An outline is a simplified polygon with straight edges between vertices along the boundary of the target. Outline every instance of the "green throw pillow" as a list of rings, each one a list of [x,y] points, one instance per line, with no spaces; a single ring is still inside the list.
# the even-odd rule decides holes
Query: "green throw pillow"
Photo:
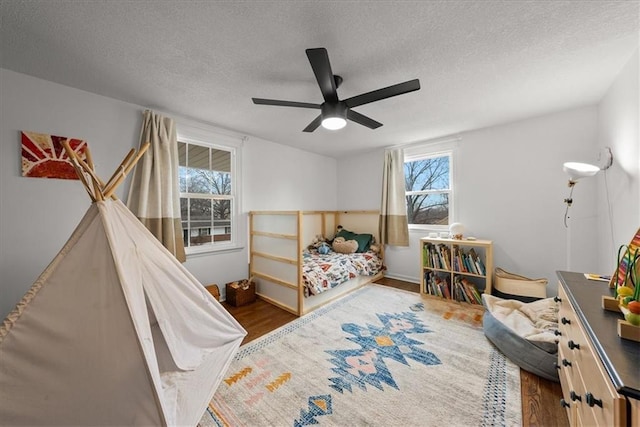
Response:
[[[346,240],[355,240],[355,236],[357,236],[357,234],[343,228],[335,235],[334,239],[336,237],[342,237]]]

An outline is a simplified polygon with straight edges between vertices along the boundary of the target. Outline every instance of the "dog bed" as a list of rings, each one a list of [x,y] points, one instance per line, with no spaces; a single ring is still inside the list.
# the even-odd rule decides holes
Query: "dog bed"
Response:
[[[491,295],[483,294],[482,299],[486,310],[483,316],[483,328],[485,335],[504,355],[521,368],[544,378],[555,382],[559,381],[556,365],[557,359],[557,337],[554,332],[558,329],[557,318],[558,307],[551,297],[528,303],[516,300],[499,298]]]

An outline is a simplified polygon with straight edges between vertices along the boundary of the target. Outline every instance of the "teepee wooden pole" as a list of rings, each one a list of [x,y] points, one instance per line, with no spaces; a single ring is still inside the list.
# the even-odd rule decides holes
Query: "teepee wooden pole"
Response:
[[[94,191],[97,195],[97,193],[101,193],[103,189],[103,184],[100,178],[96,175],[95,167],[90,149],[88,145],[86,145],[84,153],[85,155],[86,163],[88,167],[93,173],[92,175]],[[79,160],[83,160],[79,157],[78,158]]]
[[[110,197],[126,176],[137,163],[144,153],[149,149],[150,143],[146,142],[140,149],[133,159],[131,159],[127,165],[118,176],[114,182],[109,182],[106,187],[104,193],[105,198]]]
[[[91,177],[93,186],[95,199],[100,200],[104,200],[103,191],[100,184],[101,180],[96,174],[94,170],[93,165],[89,165],[83,160],[80,157],[75,151],[70,151],[74,159],[83,170]],[[90,155],[86,158],[90,160]]]
[[[124,169],[126,165],[135,154],[136,150],[132,148],[125,157],[116,169],[105,185],[103,186],[103,190],[105,189],[107,185],[114,181],[120,171],[124,170]]]
[[[95,196],[91,190],[91,189],[77,160],[75,153],[71,148],[68,141],[63,141],[62,144],[69,158],[71,163],[74,168],[79,179],[83,184],[92,201],[95,202],[96,200]]]
[[[91,168],[91,170],[95,171],[94,163],[92,157],[91,152],[88,146],[88,144],[85,149],[85,156],[87,165]]]
[[[91,167],[80,158],[78,154],[74,152],[74,158],[92,179],[93,186],[95,195],[97,200],[104,200],[103,189],[100,184],[101,180],[95,173],[92,167]]]

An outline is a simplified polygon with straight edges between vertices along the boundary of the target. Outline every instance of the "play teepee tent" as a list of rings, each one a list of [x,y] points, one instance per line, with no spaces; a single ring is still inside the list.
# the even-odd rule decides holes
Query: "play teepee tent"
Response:
[[[63,248],[0,327],[0,425],[196,425],[225,373],[246,332],[182,265],[157,241],[122,202],[112,196],[114,190],[144,151],[129,154],[116,174],[105,184],[94,173],[90,157],[84,162],[67,149],[81,180],[94,202]]]

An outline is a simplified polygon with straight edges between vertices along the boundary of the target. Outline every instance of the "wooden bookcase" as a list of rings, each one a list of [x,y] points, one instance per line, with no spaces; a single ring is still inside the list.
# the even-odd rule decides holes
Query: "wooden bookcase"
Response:
[[[420,239],[421,284],[419,292],[423,295],[428,295],[481,306],[481,293],[491,294],[493,269],[493,252],[492,241],[486,240],[474,240],[424,237]]]

